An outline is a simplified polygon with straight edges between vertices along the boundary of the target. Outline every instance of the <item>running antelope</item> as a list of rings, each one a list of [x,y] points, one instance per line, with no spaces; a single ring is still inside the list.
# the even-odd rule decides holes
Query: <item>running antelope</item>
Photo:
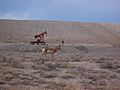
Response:
[[[52,48],[47,47],[42,49],[43,57],[45,55],[46,57],[46,54],[51,54],[54,58],[54,54],[58,51],[61,51],[61,46],[59,45],[58,47]]]

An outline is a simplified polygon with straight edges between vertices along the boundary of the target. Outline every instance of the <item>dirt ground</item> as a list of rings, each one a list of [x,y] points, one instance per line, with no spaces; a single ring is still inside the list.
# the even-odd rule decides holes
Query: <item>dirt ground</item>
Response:
[[[0,43],[0,90],[120,90],[120,46],[106,45],[88,45],[90,44],[84,45],[72,45],[74,44],[65,45],[61,47],[62,51],[62,53],[58,51],[52,58],[50,54],[47,54],[47,56],[42,56],[41,50],[46,46],[42,45],[29,45],[29,43]],[[54,47],[58,45],[56,45],[49,45],[49,47]]]
[[[27,20],[0,20],[0,90],[120,90],[120,24],[103,23],[69,22],[61,21]],[[59,45],[63,39],[65,41],[65,45],[61,47],[62,52],[58,51],[53,57],[49,54],[42,56],[41,50],[47,46],[43,45],[31,45],[28,43],[35,40],[34,35],[41,33],[46,30],[48,34],[44,38],[48,45],[48,47],[55,47]]]

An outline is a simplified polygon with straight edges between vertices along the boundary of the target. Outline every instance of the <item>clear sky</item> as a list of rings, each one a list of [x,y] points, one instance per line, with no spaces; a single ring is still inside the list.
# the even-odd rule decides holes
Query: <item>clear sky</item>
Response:
[[[88,22],[105,22],[120,23],[120,0],[0,0],[0,19],[8,19],[31,20],[56,20],[71,21]]]

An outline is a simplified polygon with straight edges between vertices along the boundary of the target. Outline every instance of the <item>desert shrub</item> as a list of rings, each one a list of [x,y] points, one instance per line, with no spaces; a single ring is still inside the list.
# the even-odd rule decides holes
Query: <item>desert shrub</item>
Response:
[[[39,69],[46,71],[51,71],[56,70],[57,64],[56,63],[47,61],[48,62],[42,63],[40,62],[42,61],[37,61],[36,65],[32,65],[32,68],[36,70]]]
[[[67,86],[62,89],[64,90],[84,90],[84,86],[80,85],[65,85]]]
[[[120,68],[119,68],[115,70],[116,72],[120,74]]]
[[[109,63],[102,63],[100,67],[106,69],[112,69],[113,67],[112,63],[108,62]]]
[[[46,71],[44,71],[40,69],[37,69],[39,70],[35,70],[35,71],[31,73],[36,74],[42,74]]]
[[[43,60],[36,60],[36,64],[39,65],[44,64],[45,61]]]
[[[95,62],[98,63],[102,63],[106,61],[107,60],[109,60],[103,57],[102,57],[98,59],[95,59]]]
[[[71,74],[66,74],[61,77],[64,79],[69,79],[76,78],[76,76]]]
[[[33,85],[35,83],[32,83],[32,81],[26,79],[24,80],[19,81],[19,84],[28,85]]]
[[[45,89],[46,90],[46,89],[49,90],[49,89],[56,90],[84,90],[84,86],[83,85],[79,83],[75,83],[69,82],[62,80],[57,80],[57,81],[50,83],[44,87]]]
[[[44,64],[52,70],[56,70],[57,68],[57,63],[55,62],[47,62]]]
[[[94,59],[96,63],[102,63],[113,62],[115,60],[111,58],[100,57],[102,58]]]
[[[57,74],[54,72],[45,72],[42,76],[42,77],[47,78],[52,78],[57,77]]]
[[[2,63],[6,61],[6,57],[4,56],[0,56],[1,58],[0,59],[0,63]]]
[[[33,80],[33,79],[32,75],[26,74],[19,74],[18,77],[19,78],[22,80]]]
[[[41,69],[40,68],[40,66],[38,65],[32,65],[31,68],[35,70]]]
[[[12,57],[8,56],[1,56],[2,58],[0,60],[1,63],[5,63],[10,64],[12,60]]]
[[[81,84],[77,83],[65,82],[60,82],[56,83],[58,87],[56,88],[59,90],[84,90],[84,86]]]
[[[14,78],[12,74],[7,74],[4,76],[6,81],[9,81],[13,79]]]
[[[37,78],[33,80],[33,82],[39,85],[41,84],[39,83],[45,83],[43,84],[47,83],[45,79],[46,78]]]
[[[45,71],[49,71],[54,70],[49,67],[49,66],[42,64],[41,66],[40,64],[40,69]]]
[[[62,63],[55,63],[58,65],[55,67],[60,68],[75,68],[75,66],[68,64],[70,63],[64,62],[60,62]]]
[[[99,66],[102,68],[107,69],[116,69],[120,68],[120,64],[114,61],[107,61],[103,63]]]
[[[25,66],[23,66],[20,62],[20,61],[13,59],[11,62],[11,66],[14,68],[25,68]]]
[[[83,46],[76,46],[75,48],[80,51],[85,52],[83,53],[88,53],[88,51],[89,51],[87,47]]]
[[[118,77],[117,74],[111,74],[108,76],[112,79],[114,79]]]
[[[16,59],[18,58],[13,58],[12,56],[2,56],[2,60],[0,60],[1,63],[6,63],[4,64],[9,65],[13,67],[14,68],[24,68],[24,67],[20,62],[20,61]]]
[[[104,90],[120,90],[120,85],[116,85],[110,82],[108,83],[107,84],[105,88],[104,86]]]

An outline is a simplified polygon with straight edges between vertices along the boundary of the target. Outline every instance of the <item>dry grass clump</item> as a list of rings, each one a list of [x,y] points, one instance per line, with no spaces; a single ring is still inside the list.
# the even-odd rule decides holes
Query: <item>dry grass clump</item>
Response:
[[[54,70],[54,69],[44,64],[42,64],[41,66],[40,64],[40,69],[45,71],[49,71]]]
[[[84,87],[85,86],[79,85],[75,84],[77,85],[72,85],[70,84],[68,85],[62,89],[65,90],[85,90]]]
[[[76,67],[67,62],[59,62],[55,64],[57,64],[56,68],[57,67],[58,68],[62,68],[67,69],[74,68]]]
[[[79,75],[79,77],[82,76],[82,77],[85,76],[87,69],[85,67],[79,66],[80,67],[76,67],[68,70],[67,73],[70,74],[71,74],[78,77]]]
[[[0,62],[3,63],[10,64],[12,61],[12,57],[8,56],[1,56]]]
[[[32,68],[37,69],[41,69],[47,71],[56,70],[57,65],[56,62],[49,61],[49,59],[40,58],[38,61],[37,59],[35,65],[32,66]]]
[[[40,69],[40,65],[32,65],[31,68],[35,70],[36,70]]]
[[[98,63],[102,63],[106,61],[106,60],[110,60],[110,59],[102,57],[94,60],[96,61],[94,62]]]
[[[11,81],[14,77],[14,75],[12,74],[6,74],[5,76],[4,74],[5,81]]]
[[[22,80],[33,80],[33,77],[31,75],[27,74],[19,74],[18,77],[19,78]]]
[[[50,68],[48,69],[55,71],[53,70],[57,70],[57,62],[55,62],[49,61],[51,62],[47,62],[44,64],[48,67]]]
[[[60,68],[69,68],[69,64],[64,62],[65,63],[57,63],[57,67]]]
[[[115,69],[116,72],[120,74],[120,69],[119,67],[116,71]]]
[[[104,90],[120,90],[120,84],[118,85],[113,84],[115,83],[108,82],[106,87],[104,87]]]
[[[57,74],[54,72],[45,72],[41,75],[39,76],[42,76],[44,78],[53,78],[57,77]]]
[[[37,65],[33,65],[32,68],[36,69],[34,70],[40,69],[46,71],[54,71],[58,69],[56,68],[71,68],[75,67],[66,62],[62,63],[64,62],[50,62],[48,61],[43,64]]]
[[[119,73],[120,65],[120,59],[116,59],[108,58],[100,57],[102,58],[96,59],[96,61],[94,62],[99,63],[99,67],[105,69],[107,69],[115,71]]]
[[[21,62],[17,60],[13,60],[11,63],[11,66],[14,68],[23,68],[24,70],[25,66],[21,64]]]
[[[62,78],[65,79],[71,79],[76,78],[76,76],[72,74],[66,73],[68,74],[63,75]]]
[[[84,90],[84,86],[80,83],[75,82],[74,84],[74,82],[70,82],[65,80],[59,79],[58,78],[55,82],[47,84],[44,88],[46,89],[44,90],[50,90],[48,89],[53,90]]]
[[[78,83],[76,83],[66,82],[64,87],[63,87],[60,89],[58,90],[84,90],[84,86],[82,84]]]
[[[41,87],[43,86],[38,86],[40,87],[36,86],[26,85],[1,85],[0,88],[0,90],[43,90],[45,89]]]
[[[10,66],[14,68],[25,68],[21,63],[19,60],[19,59],[16,58],[11,56],[2,56],[2,60],[1,58],[0,62],[7,66]]]
[[[76,46],[75,48],[80,51],[85,52],[83,53],[88,53],[88,51],[89,51],[87,47],[83,46]]]
[[[107,60],[103,62],[100,66],[101,68],[108,69],[116,69],[120,68],[120,62],[116,60],[111,61],[113,60]]]

